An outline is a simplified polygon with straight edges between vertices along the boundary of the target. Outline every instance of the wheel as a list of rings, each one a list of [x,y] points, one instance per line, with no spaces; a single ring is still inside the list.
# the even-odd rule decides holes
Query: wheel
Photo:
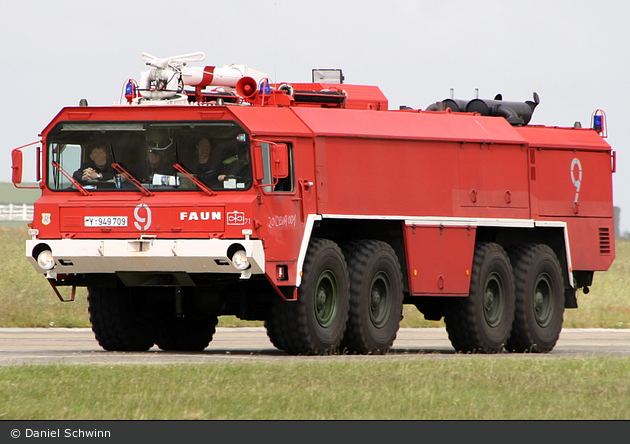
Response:
[[[516,289],[516,300],[515,317],[510,337],[506,345],[506,350],[520,353],[525,352],[543,353],[551,351],[554,347],[559,337],[563,322],[564,304],[564,281],[559,261],[551,248],[543,244],[524,244],[510,251],[510,256],[514,270]]]
[[[157,319],[157,332],[156,345],[161,349],[167,351],[202,351],[209,345],[216,330],[218,317],[210,312],[202,312],[197,305],[199,294],[189,288],[184,289],[162,288],[153,288],[152,293],[153,300],[157,307],[158,312]]]
[[[297,301],[285,301],[278,297],[274,298],[271,313],[265,324],[269,338],[276,347],[290,354],[308,354],[323,355],[336,353],[342,340],[348,318],[349,300],[349,283],[347,266],[340,248],[332,241],[324,239],[311,239],[304,263],[302,281],[298,291]]]
[[[127,287],[120,285],[116,288],[94,287],[88,287],[88,308],[93,331],[96,339],[103,349],[110,351],[146,351],[152,347],[156,338],[156,332],[153,320],[144,310],[145,300],[143,293],[132,295]]]
[[[402,315],[402,303],[403,297],[401,268],[397,257],[390,245],[384,242],[372,240],[350,242],[343,249],[347,264],[350,281],[350,308],[348,322],[341,349],[350,353],[369,354],[384,354],[388,352],[396,337]]]
[[[202,351],[209,345],[216,330],[216,325],[219,319],[215,316],[207,316],[201,317],[191,316],[180,318],[174,316],[169,318],[161,320],[156,344],[160,349],[167,351]]]
[[[467,353],[497,353],[501,351],[509,336],[514,318],[515,298],[514,280],[512,268],[507,254],[501,246],[495,243],[481,242],[476,245],[471,276],[470,289],[468,297],[450,299],[446,305],[444,318],[449,338],[453,346],[457,351]]]

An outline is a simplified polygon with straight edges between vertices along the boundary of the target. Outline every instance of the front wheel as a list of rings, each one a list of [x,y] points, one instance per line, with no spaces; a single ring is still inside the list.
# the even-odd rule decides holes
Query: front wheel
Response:
[[[564,283],[559,261],[551,248],[543,244],[524,244],[510,251],[515,276],[516,290],[516,303],[515,318],[511,334],[506,346],[506,350],[521,353],[526,352],[543,353],[551,351],[555,346],[562,328],[564,308]]]
[[[156,338],[156,332],[154,320],[147,312],[147,302],[145,294],[132,294],[129,288],[120,285],[116,288],[98,287],[88,287],[88,307],[93,331],[98,342],[107,351],[146,351],[152,347]]]
[[[325,355],[337,352],[345,331],[349,306],[349,283],[347,267],[342,252],[335,242],[324,239],[311,239],[303,267],[304,271],[297,301],[286,301],[276,297],[269,317],[265,324],[269,338],[274,345],[290,354],[306,354]]]
[[[509,336],[514,318],[515,298],[515,287],[512,267],[507,254],[501,246],[495,243],[481,242],[476,245],[471,277],[469,297],[453,298],[447,301],[444,317],[449,338],[453,346],[457,351],[467,353],[497,353],[501,351]]]
[[[162,319],[159,325],[159,329],[156,344],[160,349],[167,351],[202,351],[208,346],[212,339],[215,332],[218,319],[216,316],[210,316],[188,317],[178,318],[174,316],[166,319]]]

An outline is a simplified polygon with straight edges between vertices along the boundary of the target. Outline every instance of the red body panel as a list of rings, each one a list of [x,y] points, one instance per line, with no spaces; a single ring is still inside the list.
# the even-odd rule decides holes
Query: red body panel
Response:
[[[473,257],[475,238],[475,230],[468,227],[432,227],[409,225],[404,230],[409,273],[410,295],[453,296],[467,296],[469,291],[471,266]]]
[[[566,222],[571,246],[571,257],[574,270],[606,270],[614,258],[614,243],[611,239],[614,232],[612,175],[613,169],[612,149],[596,131],[583,129],[551,128],[545,127],[525,127],[517,129],[528,141],[529,148],[532,218]]]

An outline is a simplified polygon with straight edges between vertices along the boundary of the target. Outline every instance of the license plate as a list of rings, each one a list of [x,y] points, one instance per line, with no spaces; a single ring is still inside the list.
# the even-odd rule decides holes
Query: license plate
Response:
[[[127,216],[106,216],[90,217],[86,216],[84,219],[84,227],[126,227],[128,224],[128,220]]]

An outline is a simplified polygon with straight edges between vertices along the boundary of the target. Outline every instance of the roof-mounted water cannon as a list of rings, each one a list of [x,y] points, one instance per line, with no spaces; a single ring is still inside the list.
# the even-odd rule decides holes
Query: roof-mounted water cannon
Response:
[[[249,68],[243,65],[225,65],[221,67],[210,66],[200,67],[191,67],[186,65],[191,62],[200,62],[206,59],[203,52],[187,54],[161,59],[146,53],[142,53],[142,60],[154,69],[142,73],[140,84],[137,89],[141,97],[145,100],[163,100],[187,102],[192,92],[188,93],[184,90],[184,86],[195,86],[195,101],[200,102],[204,101],[203,89],[208,86],[220,87],[223,92],[227,87],[229,91],[225,94],[231,94],[236,100],[236,97],[232,91],[236,89],[238,81],[245,77],[251,77],[256,83],[255,89],[260,80],[266,78],[266,74]],[[223,98],[224,94],[218,94]],[[129,97],[125,94],[129,102]]]
[[[182,72],[185,66],[189,62],[197,62],[205,60],[205,55],[200,52],[181,55],[160,59],[147,53],[142,53],[141,58],[149,66],[154,67],[149,71],[142,72],[140,83],[137,90],[144,99],[149,100],[164,100],[187,101],[187,97],[182,94],[184,91],[184,80]]]
[[[195,93],[199,101],[201,95],[201,91],[208,86],[215,86],[233,89],[237,89],[238,80],[249,77],[257,83],[268,76],[266,74],[241,65],[232,64],[221,67],[210,66],[206,66],[202,68],[194,67],[185,67],[182,72],[185,85],[191,86],[195,86]]]

